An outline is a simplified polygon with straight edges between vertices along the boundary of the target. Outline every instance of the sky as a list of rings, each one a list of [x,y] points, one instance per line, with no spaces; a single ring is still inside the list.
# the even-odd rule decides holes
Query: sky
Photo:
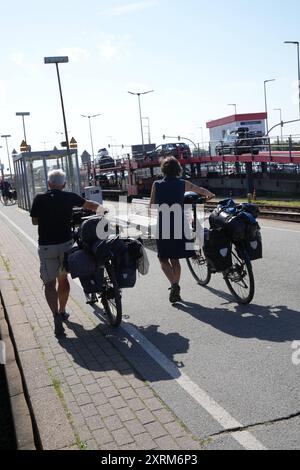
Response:
[[[264,112],[264,80],[277,79],[267,85],[270,127],[279,122],[279,112],[273,108],[282,108],[284,120],[298,119],[299,113],[297,86],[297,46],[283,44],[284,40],[300,41],[300,2],[296,0],[251,0],[101,0],[52,0],[48,2],[36,0],[1,2],[0,55],[0,133],[13,136],[8,140],[9,150],[18,149],[23,138],[22,120],[14,114],[21,111],[31,112],[25,119],[27,139],[34,151],[51,149],[62,141],[63,123],[55,65],[44,65],[44,56],[68,55],[69,63],[60,65],[60,71],[68,129],[78,142],[79,152],[91,151],[88,121],[80,115],[102,114],[91,120],[95,151],[110,144],[117,145],[142,144],[137,97],[127,93],[155,90],[141,98],[142,114],[150,119],[151,140],[158,145],[162,143],[162,135],[187,137],[197,142],[208,140],[207,121],[233,114],[233,109],[228,103],[236,103],[238,113]],[[300,133],[300,123],[284,127],[284,134]],[[1,138],[0,159],[7,165],[5,140]],[[145,141],[149,140],[145,129]],[[114,146],[114,154],[120,150]]]

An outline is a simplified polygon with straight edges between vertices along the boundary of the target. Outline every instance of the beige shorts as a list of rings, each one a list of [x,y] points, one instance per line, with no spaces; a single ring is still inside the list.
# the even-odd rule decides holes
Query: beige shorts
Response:
[[[38,252],[40,260],[40,275],[42,280],[44,284],[53,281],[58,277],[62,275],[67,274],[63,267],[64,255],[67,251],[71,249],[73,245],[73,240],[72,240],[65,243],[56,245],[51,245],[39,246]]]

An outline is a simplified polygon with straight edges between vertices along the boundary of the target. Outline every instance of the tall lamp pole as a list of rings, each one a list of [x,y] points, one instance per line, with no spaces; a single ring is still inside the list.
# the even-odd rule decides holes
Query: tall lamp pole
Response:
[[[70,149],[70,145],[68,135],[64,105],[62,91],[61,83],[58,64],[61,63],[68,63],[70,59],[66,56],[59,56],[55,57],[44,57],[44,64],[56,64],[56,69],[58,81],[60,97],[61,103],[65,135],[67,151],[68,161],[70,173],[70,179],[72,190],[74,190],[75,186],[73,166]]]
[[[140,123],[142,140],[143,156],[145,155],[145,145],[144,141],[143,124],[142,120],[141,103],[140,96],[143,95],[145,95],[154,92],[154,90],[149,90],[151,91],[141,92],[129,92],[131,91],[127,92],[132,95],[138,96],[139,111],[140,119]]]
[[[235,115],[237,115],[237,104],[233,103],[227,105],[229,106],[233,106],[235,109]]]
[[[25,124],[25,120],[24,117],[26,116],[30,116],[30,113],[28,112],[16,112],[16,116],[21,116],[22,118],[23,126],[23,130],[24,140],[26,144],[28,144],[26,134]]]
[[[91,120],[91,118],[95,118],[96,117],[101,116],[101,114],[89,115],[83,115],[81,114],[82,117],[87,118],[88,118],[89,122],[90,139],[91,143],[92,155],[92,160],[94,164],[95,155],[94,150],[94,149],[92,133]]]
[[[96,181],[95,162],[95,157],[93,141],[92,132],[91,122],[91,118],[94,118],[99,116],[102,114],[97,114],[93,115],[81,115],[82,117],[87,118],[88,118],[89,124],[90,137],[92,154],[93,170],[93,176],[94,186],[96,186]],[[89,168],[90,170],[90,166],[89,164]]]
[[[267,92],[266,85],[267,83],[276,81],[276,79],[269,79],[264,81],[264,89],[265,107],[265,111],[267,115],[266,119],[266,123],[267,129],[266,135],[268,135],[269,131],[268,114],[267,97]]]
[[[4,179],[4,164],[2,167],[1,156],[0,159],[0,168],[2,179]],[[0,146],[0,150],[1,149],[4,147]]]
[[[299,42],[297,41],[286,41],[283,43],[288,44],[292,44],[297,46],[297,53],[298,71],[298,81],[299,99],[299,119],[300,117],[300,57],[299,46]]]
[[[279,111],[280,115],[281,131],[281,144],[283,141],[283,126],[282,122],[283,124],[282,115],[282,108],[275,108],[274,111]]]
[[[11,166],[10,157],[8,146],[8,142],[7,139],[11,137],[11,135],[2,135],[0,136],[6,140],[6,141],[7,154],[9,166],[10,174],[10,178],[12,178],[12,170]]]

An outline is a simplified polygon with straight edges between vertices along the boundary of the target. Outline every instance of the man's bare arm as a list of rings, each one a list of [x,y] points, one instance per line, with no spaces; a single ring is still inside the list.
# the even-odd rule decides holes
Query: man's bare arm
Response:
[[[106,211],[106,210],[103,206],[96,202],[88,200],[86,200],[83,206],[83,208],[88,210],[96,212],[98,214],[104,215]]]

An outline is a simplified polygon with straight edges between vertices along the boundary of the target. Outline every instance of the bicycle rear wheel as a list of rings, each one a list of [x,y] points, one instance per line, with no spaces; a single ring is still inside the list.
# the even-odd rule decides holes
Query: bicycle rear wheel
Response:
[[[122,320],[122,299],[121,292],[118,285],[114,266],[109,261],[105,267],[103,290],[101,294],[101,301],[109,322],[112,326],[116,327],[119,326]]]
[[[192,258],[188,258],[187,260],[187,264],[191,273],[196,281],[199,285],[204,286],[208,285],[211,279],[211,272],[208,265],[205,257],[201,249],[196,251],[196,255]]]
[[[232,267],[224,274],[224,278],[227,285],[230,291],[239,304],[246,305],[250,303],[253,299],[255,291],[255,284],[253,272],[251,262],[248,256],[244,251],[240,249],[233,245],[232,254],[233,260]]]

